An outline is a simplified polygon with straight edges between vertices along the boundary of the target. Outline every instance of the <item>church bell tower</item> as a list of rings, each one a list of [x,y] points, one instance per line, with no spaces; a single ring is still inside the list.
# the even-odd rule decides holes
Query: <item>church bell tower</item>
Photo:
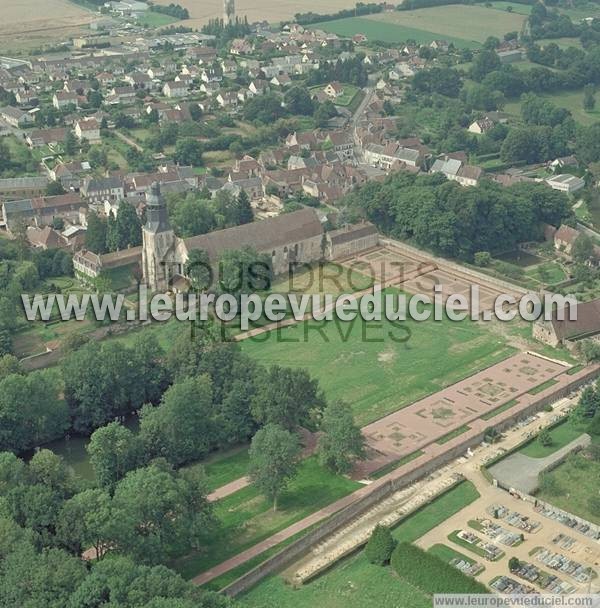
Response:
[[[143,236],[142,259],[144,281],[150,290],[157,292],[165,292],[169,287],[169,281],[173,274],[174,251],[176,240],[174,233],[169,224],[168,213],[165,201],[161,194],[159,184],[155,182],[146,198],[146,221],[142,231]]]

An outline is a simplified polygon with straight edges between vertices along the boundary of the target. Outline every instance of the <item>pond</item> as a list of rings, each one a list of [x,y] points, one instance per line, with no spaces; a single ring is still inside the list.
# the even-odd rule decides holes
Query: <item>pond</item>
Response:
[[[77,475],[86,480],[94,480],[95,476],[89,458],[86,448],[90,440],[89,436],[72,435],[49,443],[41,446],[44,449],[48,449],[60,456],[71,466]],[[131,415],[124,421],[123,425],[136,433],[139,428],[139,420],[136,415]],[[34,453],[30,452],[23,456],[27,461]]]

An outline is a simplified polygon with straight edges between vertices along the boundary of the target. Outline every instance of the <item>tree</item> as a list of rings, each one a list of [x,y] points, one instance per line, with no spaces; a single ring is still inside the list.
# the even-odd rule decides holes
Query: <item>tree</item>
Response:
[[[192,138],[184,138],[177,141],[174,157],[175,162],[181,165],[203,166],[203,159],[202,157],[204,149],[201,142]]]
[[[594,110],[596,101],[594,94],[594,85],[585,85],[584,90],[583,107],[585,111],[590,112]]]
[[[597,494],[592,496],[588,500],[588,506],[591,513],[596,517],[600,517],[600,495]]]
[[[515,557],[511,557],[509,560],[509,570],[512,572],[518,571],[521,566],[521,563],[519,559]]]
[[[214,420],[215,416],[212,405],[212,384],[210,378],[205,375],[198,377],[188,377],[173,384],[165,393],[158,407],[144,406],[141,414],[140,435],[145,447],[145,453],[155,456],[162,456],[176,466],[205,457],[214,446],[218,430]]]
[[[58,376],[53,370],[34,371],[27,375],[11,374],[0,380],[0,449],[21,452],[62,436],[69,426],[69,413],[64,402],[60,397],[60,388]]]
[[[3,603],[7,606],[36,606],[48,608],[63,608],[69,605],[69,598],[72,592],[84,581],[86,574],[86,567],[81,559],[70,555],[63,550],[54,548],[37,551],[32,543],[23,543],[10,553],[2,563],[1,571],[3,598]]]
[[[64,149],[65,153],[69,156],[74,156],[77,154],[79,147],[79,143],[76,137],[72,131],[68,131],[64,141]]]
[[[112,422],[98,429],[91,436],[90,441],[86,448],[98,483],[103,487],[113,489],[118,481],[123,478],[125,474],[136,467],[142,457],[139,441],[135,434],[129,429],[116,422]]]
[[[390,529],[386,526],[377,524],[373,530],[365,548],[365,556],[370,563],[381,566],[388,564],[396,545],[396,543],[392,536]]]
[[[549,447],[553,444],[553,440],[551,434],[546,428],[539,433],[538,438],[539,443],[544,447]]]
[[[54,181],[50,182],[46,188],[46,196],[52,196],[61,195],[66,193],[66,192],[60,181]]]
[[[21,365],[19,361],[15,356],[10,354],[6,354],[0,358],[0,382],[9,375],[14,374],[22,374],[23,372]]]
[[[86,248],[98,254],[106,253],[107,249],[106,245],[107,239],[107,223],[105,219],[101,218],[95,213],[91,212],[88,216],[88,224],[85,237]]]
[[[110,529],[112,524],[111,507],[111,500],[108,492],[102,489],[87,489],[75,495],[64,503],[58,515],[57,536],[66,548],[77,555],[89,548],[92,547],[96,558],[101,559],[108,550],[111,537]]]
[[[190,280],[193,289],[198,292],[203,292],[212,286],[213,282],[212,276],[213,274],[208,253],[202,249],[194,249],[190,251],[184,271],[186,275]]]
[[[298,436],[274,424],[268,424],[259,430],[253,438],[249,452],[249,475],[253,483],[264,496],[273,502],[273,511],[277,510],[277,500],[280,495],[297,471],[300,452]]]
[[[501,62],[494,50],[483,50],[476,55],[473,61],[470,72],[471,78],[480,83],[486,75],[501,68]]]
[[[190,193],[182,200],[175,201],[169,207],[171,223],[177,235],[182,238],[200,235],[212,231],[216,226],[216,221],[215,214],[210,207],[210,202],[203,199],[199,199]]]
[[[146,467],[131,471],[117,484],[112,503],[112,532],[113,544],[118,552],[128,554],[142,563],[156,563],[197,545],[201,537],[212,524],[211,506],[206,499],[206,489],[203,478],[193,470],[175,472],[163,461],[158,460]]]
[[[572,247],[571,255],[574,260],[579,263],[584,263],[589,261],[592,257],[594,253],[594,245],[590,237],[585,234],[580,234],[575,240]]]
[[[114,235],[107,235],[107,240],[111,241],[109,249],[113,251],[125,249],[131,247],[139,246],[142,241],[142,232],[140,219],[135,209],[131,204],[121,201],[113,225],[109,220],[109,225]]]
[[[474,253],[474,262],[476,266],[482,267],[486,267],[490,265],[491,261],[491,257],[490,252],[484,251]]]
[[[254,220],[254,217],[249,197],[245,190],[241,190],[236,200],[236,223],[239,225],[250,223]]]
[[[287,92],[284,97],[285,104],[287,108],[292,114],[307,115],[312,115],[314,111],[314,103],[308,90],[305,88],[297,86],[292,86]]]
[[[295,430],[299,425],[307,423],[314,412],[321,411],[325,405],[325,401],[317,380],[311,378],[306,370],[286,368],[275,365],[259,375],[255,382],[256,392],[252,401],[252,413],[256,420],[263,424],[276,424],[288,430]]]
[[[348,473],[352,468],[354,461],[365,457],[364,438],[359,428],[355,425],[350,407],[342,401],[334,401],[325,408],[321,425],[323,433],[319,439],[318,450],[320,462],[335,473],[342,474]]]
[[[249,293],[269,289],[272,277],[271,259],[269,255],[258,253],[253,247],[245,246],[238,250],[226,250],[222,255],[219,262],[219,287],[222,292],[238,296],[243,293]]]

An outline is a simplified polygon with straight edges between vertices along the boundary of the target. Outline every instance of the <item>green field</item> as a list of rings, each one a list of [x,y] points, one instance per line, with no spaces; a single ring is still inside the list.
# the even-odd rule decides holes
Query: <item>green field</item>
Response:
[[[406,11],[398,11],[379,13],[363,17],[356,17],[318,23],[313,27],[345,36],[351,36],[357,33],[364,33],[369,39],[387,42],[405,42],[411,39],[418,43],[426,44],[438,39],[443,39],[461,48],[478,48],[490,34],[502,38],[506,32],[521,30],[525,17],[515,11],[511,13],[481,6],[448,5],[444,6]]]
[[[529,5],[520,4],[502,0],[492,1],[491,4],[493,8],[499,10],[507,11],[508,7],[511,7],[513,13],[524,15],[529,15],[533,6]]]
[[[555,487],[554,491],[541,489],[536,493],[536,497],[569,512],[579,516],[587,520],[600,525],[600,515],[590,507],[590,499],[594,494],[593,489],[597,489],[598,481],[600,477],[600,463],[591,460],[580,454],[573,454],[565,462],[547,474],[553,482]]]
[[[581,427],[570,422],[566,421],[550,430],[549,433],[552,439],[552,444],[548,446],[543,446],[537,438],[518,451],[524,455],[533,458],[545,458],[568,444],[582,435],[583,431]]]
[[[220,524],[219,528],[210,534],[203,544],[204,550],[193,553],[175,561],[173,567],[187,578],[191,578],[256,544],[320,509],[351,493],[362,486],[358,483],[330,473],[318,464],[316,457],[311,457],[300,464],[297,476],[293,479],[279,501],[278,510],[274,512],[270,501],[266,500],[253,486],[249,486],[215,503],[215,514]]]
[[[137,20],[137,24],[144,26],[154,28],[158,28],[173,24],[174,23],[179,21],[179,19],[168,15],[148,10],[142,14],[140,16]]]
[[[600,97],[597,98],[597,103],[596,108],[590,112],[583,110],[583,90],[577,91],[563,91],[558,93],[548,94],[538,94],[538,96],[550,101],[559,107],[565,108],[571,112],[575,121],[583,125],[590,125],[600,121]],[[521,113],[521,105],[520,101],[514,101],[506,104],[504,111],[520,117]],[[522,64],[515,64],[519,66]]]
[[[308,321],[246,340],[242,344],[242,350],[262,364],[306,368],[312,376],[318,378],[327,398],[331,400],[342,399],[351,404],[357,421],[361,426],[399,409],[419,398],[437,391],[457,381],[506,358],[515,352],[501,338],[490,333],[481,325],[467,320],[458,324],[448,320],[419,322],[411,320],[404,322],[365,322],[359,319],[353,322],[345,322],[335,319],[329,322]]]
[[[362,552],[344,560],[320,577],[296,590],[286,585],[281,577],[273,576],[258,585],[241,599],[242,604],[251,608],[318,608],[325,606],[329,608],[430,608],[432,599],[394,574],[391,568],[383,568],[369,564]],[[412,542],[478,498],[479,494],[471,482],[463,482],[404,520],[393,531],[394,538],[400,542]]]

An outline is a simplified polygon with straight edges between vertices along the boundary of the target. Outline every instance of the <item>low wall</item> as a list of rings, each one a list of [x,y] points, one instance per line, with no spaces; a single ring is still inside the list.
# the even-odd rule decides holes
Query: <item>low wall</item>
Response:
[[[428,253],[417,248],[389,238],[384,237],[380,237],[380,244],[390,246],[411,257],[435,263],[440,270],[448,271],[454,274],[475,279],[478,283],[491,288],[497,291],[506,291],[510,293],[524,295],[531,291],[522,287],[501,279],[496,278],[476,271],[446,259]]]
[[[459,436],[447,443],[448,449],[437,455],[432,456],[426,453],[417,459],[371,485],[372,491],[360,498],[350,505],[329,517],[325,522],[263,562],[221,590],[226,595],[234,597],[246,591],[266,577],[289,566],[303,556],[310,548],[341,528],[384,498],[426,476],[455,459],[465,454],[468,449],[480,444],[484,441],[485,429],[464,436]],[[600,372],[600,366],[595,365],[572,376],[570,381],[559,387],[550,387],[526,406],[512,413],[508,410],[497,424],[489,425],[501,431],[512,426],[518,421],[538,412],[547,405],[563,398],[598,376]],[[422,458],[426,462],[419,463]],[[405,469],[414,466],[412,470]]]

